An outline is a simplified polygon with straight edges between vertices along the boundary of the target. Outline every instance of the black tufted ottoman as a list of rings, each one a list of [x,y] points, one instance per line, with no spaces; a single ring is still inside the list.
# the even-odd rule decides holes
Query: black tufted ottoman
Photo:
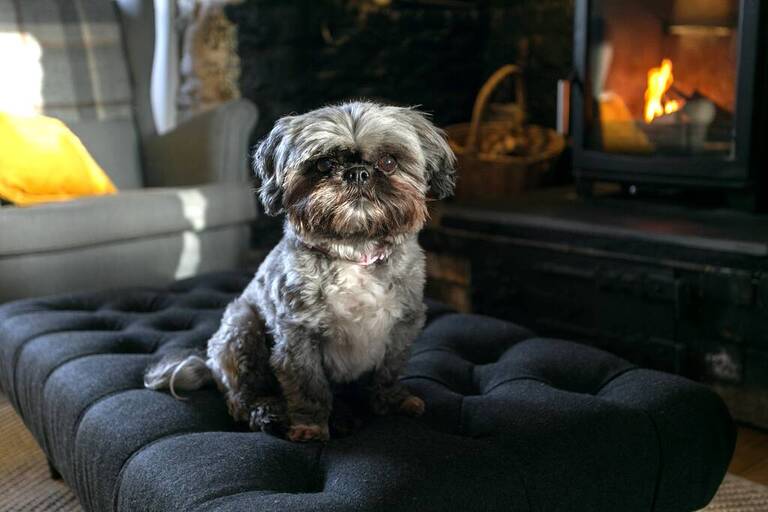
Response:
[[[250,275],[228,273],[206,276],[177,283],[167,291],[139,290],[62,296],[17,302],[0,307],[0,375],[3,388],[55,466],[89,511],[311,510],[454,511],[489,510],[520,511],[690,511],[706,505],[718,487],[732,453],[735,435],[731,419],[719,398],[704,386],[666,374],[637,368],[607,353],[569,342],[538,338],[519,326],[486,317],[456,314],[433,304],[428,324],[414,349],[405,381],[428,403],[426,417],[416,420],[399,417],[378,418],[354,435],[324,444],[298,445],[260,433],[247,432],[232,423],[215,389],[196,391],[187,402],[142,388],[142,372],[153,356],[176,347],[202,347],[217,325],[223,306],[248,283]]]

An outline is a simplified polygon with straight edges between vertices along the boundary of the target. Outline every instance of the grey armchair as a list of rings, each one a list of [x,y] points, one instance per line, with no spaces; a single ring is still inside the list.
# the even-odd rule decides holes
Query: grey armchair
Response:
[[[65,13],[68,4],[51,0],[12,3],[19,12],[0,11],[0,23],[24,22],[23,31],[40,40],[45,81],[42,85],[45,112],[65,121],[119,187],[119,194],[23,208],[8,206],[0,207],[0,302],[35,295],[126,286],[162,285],[170,281],[208,271],[240,267],[248,247],[250,224],[256,214],[247,165],[249,136],[258,116],[254,104],[240,99],[185,122],[169,133],[158,135],[152,118],[149,93],[154,45],[154,21],[153,0],[85,1],[82,10]],[[72,59],[73,51],[61,52],[62,41],[51,41],[51,23],[73,24],[73,14],[81,17],[74,22],[90,26],[91,37],[70,46],[77,49],[95,40],[98,46],[87,59]],[[69,59],[70,70],[65,81],[55,73],[62,68],[61,59]],[[92,96],[75,86],[90,75]],[[62,97],[68,86],[74,92],[69,103]],[[90,65],[87,74],[76,68]]]

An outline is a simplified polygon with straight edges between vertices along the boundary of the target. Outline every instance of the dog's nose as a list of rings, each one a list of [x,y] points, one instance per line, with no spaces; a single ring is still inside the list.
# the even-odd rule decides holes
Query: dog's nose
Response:
[[[362,167],[355,167],[357,168],[348,169],[344,172],[343,177],[344,181],[353,184],[359,184],[361,185],[368,181],[370,177],[370,173],[366,168]]]

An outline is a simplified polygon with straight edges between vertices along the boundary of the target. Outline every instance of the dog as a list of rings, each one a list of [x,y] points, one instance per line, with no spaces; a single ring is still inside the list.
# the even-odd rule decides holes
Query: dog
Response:
[[[422,414],[426,405],[399,381],[408,357],[410,346],[424,325],[425,258],[416,238],[428,218],[427,200],[447,198],[454,189],[456,158],[439,129],[420,110],[360,101],[328,106],[300,115],[282,117],[256,149],[253,160],[254,170],[261,183],[259,196],[267,215],[285,214],[284,237],[265,259],[245,291],[226,308],[219,329],[208,342],[207,355],[186,352],[168,355],[145,371],[145,386],[152,389],[193,390],[213,380],[225,395],[230,415],[258,431],[283,425],[286,438],[298,442],[328,439],[334,385],[363,381],[371,411],[376,414],[398,413],[414,416]]]

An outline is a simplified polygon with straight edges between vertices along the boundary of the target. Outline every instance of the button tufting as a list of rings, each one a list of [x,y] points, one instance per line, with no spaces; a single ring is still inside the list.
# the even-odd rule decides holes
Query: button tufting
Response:
[[[480,393],[474,378],[476,365],[469,361],[453,350],[449,349],[431,349],[421,351],[412,357],[405,380],[423,378],[441,385],[451,392],[466,396],[472,396]]]
[[[485,317],[437,311],[414,344],[404,383],[426,402],[426,413],[419,419],[398,417],[372,418],[356,434],[321,445],[303,445],[235,429],[221,396],[213,386],[190,393],[188,402],[178,402],[169,395],[139,388],[149,353],[165,354],[184,348],[202,349],[218,325],[222,308],[249,282],[250,274],[220,274],[194,278],[163,292],[129,291],[61,297],[0,306],[0,383],[69,482],[94,510],[263,510],[498,510],[647,510],[650,502],[659,510],[698,510],[714,492],[728,465],[734,433],[724,406],[710,389],[671,375],[636,368],[611,354],[572,342],[540,338],[513,324]]]
[[[106,303],[101,306],[100,310],[107,311],[111,311],[123,313],[134,313],[139,314],[148,313],[152,313],[164,310],[171,305],[164,298],[155,294],[148,296],[142,296],[138,297],[134,296],[124,297],[113,300]]]
[[[45,309],[63,312],[92,312],[98,310],[101,304],[92,300],[80,299],[63,299],[60,301],[47,300],[40,305]]]
[[[224,295],[213,295],[202,294],[204,295],[194,296],[180,300],[174,306],[179,307],[201,310],[216,310],[223,309],[233,298],[230,294]]]
[[[137,326],[145,327],[164,332],[178,332],[192,330],[196,324],[196,318],[194,312],[176,310],[171,312],[173,314],[158,317],[158,316],[151,317],[136,323]]]
[[[66,330],[79,331],[121,331],[124,327],[124,322],[122,318],[118,317],[94,316],[87,319],[87,321],[80,324],[71,329]]]
[[[109,352],[127,354],[142,353],[147,354],[152,353],[155,346],[154,340],[150,340],[145,337],[129,336],[123,336],[115,339],[113,349]]]

